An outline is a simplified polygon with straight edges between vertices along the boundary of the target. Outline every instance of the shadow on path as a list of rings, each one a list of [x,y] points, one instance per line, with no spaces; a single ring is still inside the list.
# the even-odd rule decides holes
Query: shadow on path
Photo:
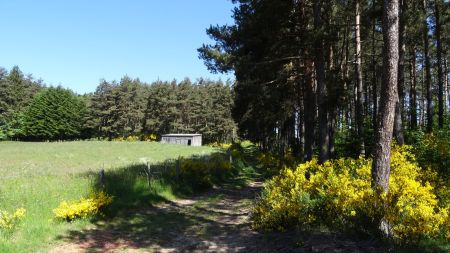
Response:
[[[292,237],[258,233],[251,230],[249,217],[252,201],[261,189],[261,182],[253,182],[249,186],[238,189],[230,187],[215,189],[203,194],[191,198],[165,202],[151,207],[132,210],[119,214],[114,219],[96,222],[93,228],[80,231],[70,231],[67,235],[57,238],[65,243],[53,249],[49,252],[171,252],[260,252],[289,251],[287,247],[292,248],[294,244]]]
[[[191,198],[165,202],[151,207],[132,210],[122,213],[110,220],[97,222],[93,228],[80,231],[72,231],[59,239],[65,243],[51,250],[52,253],[61,252],[256,252],[260,253],[265,252],[384,252],[381,248],[375,247],[373,242],[365,241],[358,242],[334,235],[321,233],[302,235],[297,232],[277,233],[261,233],[250,229],[250,209],[252,202],[261,189],[261,182],[252,182],[246,187],[237,189],[230,186],[209,191]]]

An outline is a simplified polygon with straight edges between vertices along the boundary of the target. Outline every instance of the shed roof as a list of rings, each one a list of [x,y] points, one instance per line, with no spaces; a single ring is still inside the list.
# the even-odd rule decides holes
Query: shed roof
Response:
[[[188,137],[201,136],[201,134],[164,134],[166,135],[161,135],[161,137]]]

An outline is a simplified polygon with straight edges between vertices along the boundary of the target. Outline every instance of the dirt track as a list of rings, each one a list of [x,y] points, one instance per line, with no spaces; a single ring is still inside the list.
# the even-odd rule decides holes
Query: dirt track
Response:
[[[127,213],[105,223],[99,223],[92,228],[81,231],[73,231],[59,239],[62,243],[50,250],[51,253],[106,252],[256,252],[260,253],[265,252],[384,252],[381,248],[374,247],[371,241],[356,242],[335,236],[319,234],[315,235],[300,236],[294,232],[266,234],[254,231],[250,228],[250,209],[252,202],[261,189],[261,182],[252,182],[246,187],[239,189],[228,187],[212,190],[206,193],[187,199],[183,199],[137,210],[131,210]]]

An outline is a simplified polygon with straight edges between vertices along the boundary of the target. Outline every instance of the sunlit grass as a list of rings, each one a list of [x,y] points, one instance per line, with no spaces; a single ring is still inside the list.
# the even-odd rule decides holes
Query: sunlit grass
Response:
[[[214,149],[207,147],[192,147],[143,142],[85,142],[78,142],[29,143],[19,142],[0,142],[0,210],[12,211],[23,206],[27,211],[26,216],[18,230],[9,237],[0,236],[0,252],[22,252],[45,251],[45,247],[50,247],[56,237],[69,230],[79,229],[89,224],[89,220],[77,220],[71,223],[67,223],[54,221],[52,211],[62,200],[76,200],[89,194],[98,185],[98,173],[103,167],[108,175],[114,175],[121,176],[120,181],[133,183],[133,190],[126,191],[118,185],[111,187],[123,196],[117,199],[119,209],[121,201],[136,200],[136,206],[142,205],[141,201],[146,200],[150,204],[161,199],[174,199],[175,195],[170,185],[158,180],[152,180],[149,185],[144,176],[138,180],[132,180],[134,176],[123,173],[113,173],[117,171],[126,172],[127,168],[144,164],[145,162],[155,163],[181,156],[187,157],[194,154],[211,153]],[[140,191],[145,198],[133,195]],[[122,204],[130,207],[130,202]]]

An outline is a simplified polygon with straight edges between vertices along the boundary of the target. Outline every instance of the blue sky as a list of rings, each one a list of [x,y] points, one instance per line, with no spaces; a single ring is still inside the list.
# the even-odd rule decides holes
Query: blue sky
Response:
[[[14,0],[12,1],[0,1],[0,20],[2,35],[0,41],[0,66],[8,69],[17,64],[23,72],[32,74],[36,79],[41,78],[49,85],[62,85],[80,93],[94,91],[101,78],[108,80],[118,80],[126,74],[134,78],[139,77],[142,81],[151,82],[158,79],[163,80],[181,79],[188,77],[194,80],[200,77],[225,80],[233,75],[214,75],[208,72],[202,61],[198,57],[196,49],[204,43],[211,42],[204,30],[211,24],[232,24],[232,3],[228,0],[111,0]]]

